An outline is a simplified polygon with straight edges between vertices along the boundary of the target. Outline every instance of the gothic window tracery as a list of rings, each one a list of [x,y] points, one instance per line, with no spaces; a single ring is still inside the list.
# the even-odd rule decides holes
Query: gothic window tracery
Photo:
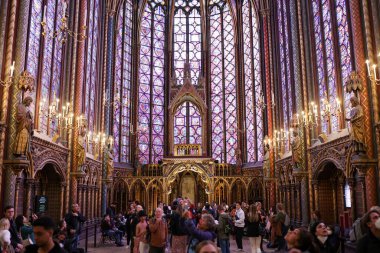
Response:
[[[202,144],[202,122],[201,115],[196,105],[191,102],[183,102],[177,109],[174,118],[174,144]]]
[[[174,66],[178,84],[182,85],[184,74],[184,63],[189,61],[192,79],[192,84],[196,86],[201,66],[201,56],[202,38],[201,27],[200,4],[199,0],[176,0],[175,3],[174,28],[173,36],[174,44],[173,42],[174,52]]]
[[[118,21],[116,41],[115,64],[114,111],[114,122],[113,126],[114,146],[114,160],[120,162],[129,162],[130,144],[130,132],[135,130],[131,129],[132,126],[130,121],[131,115],[130,107],[131,103],[131,79],[132,57],[131,53],[132,33],[132,0],[124,1],[124,3],[118,17]]]
[[[224,1],[216,1],[210,7],[210,47],[211,57],[210,61],[211,81],[211,102],[212,134],[212,157],[223,163],[236,163],[235,153],[237,146],[237,111],[236,88],[236,71],[234,36],[234,28],[233,19],[229,9],[228,4]]]
[[[56,0],[49,1],[37,0],[33,0],[30,4],[30,17],[28,27],[27,44],[25,64],[25,69],[31,73],[36,79],[36,88],[34,92],[27,91],[24,96],[31,96],[34,102],[31,106],[31,110],[36,113],[40,108],[36,104],[36,99],[39,97],[41,101],[45,99],[47,104],[53,103],[54,97],[59,98],[61,90],[62,78],[63,56],[62,58],[63,46],[60,36],[52,36],[57,29],[58,31],[62,23],[63,11],[62,1]],[[42,133],[49,134],[53,132],[57,126],[57,122],[53,121],[49,121],[46,111],[40,113],[39,118],[39,129]],[[43,9],[46,4],[46,28],[47,34],[43,37],[41,24]]]
[[[255,8],[250,0],[245,0],[242,6],[243,28],[244,57],[245,99],[245,116],[246,141],[247,153],[247,162],[260,161],[263,157],[263,110],[254,106],[257,105],[260,96],[263,96],[261,76],[260,38],[259,37],[259,17]]]
[[[349,14],[347,0],[313,0],[311,6],[313,14],[313,23],[315,43],[315,59],[317,67],[317,79],[319,87],[319,99],[326,99],[326,94],[328,100],[331,105],[331,110],[335,111],[337,106],[336,99],[340,97],[339,90],[342,90],[344,104],[343,108],[349,108],[349,102],[350,94],[344,93],[344,83],[352,69],[350,36],[351,36],[347,20]],[[330,127],[332,132],[339,130],[339,122],[338,117],[331,117],[331,120],[322,122],[322,131],[328,133]]]
[[[139,80],[139,84],[138,93],[139,97],[138,118],[138,136],[139,158],[140,162],[144,164],[152,163],[156,163],[163,157],[164,133],[164,64],[165,59],[164,55],[165,49],[165,10],[162,2],[148,1],[145,7],[141,22],[140,39]]]

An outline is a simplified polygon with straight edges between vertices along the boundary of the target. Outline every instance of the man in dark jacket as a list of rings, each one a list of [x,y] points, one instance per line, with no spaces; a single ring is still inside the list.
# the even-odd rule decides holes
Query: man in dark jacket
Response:
[[[26,247],[25,253],[65,253],[66,251],[62,249],[58,243],[53,241],[53,236],[55,225],[52,219],[46,216],[38,219],[33,222],[33,230],[35,237],[36,244],[30,245]]]
[[[4,210],[4,217],[8,219],[10,224],[9,233],[10,231],[11,237],[11,244],[17,253],[23,249],[23,246],[21,240],[18,236],[16,225],[14,219],[14,207],[10,205],[8,206],[6,206]]]
[[[358,241],[356,252],[365,253],[378,253],[380,248],[380,213],[376,210],[371,210],[364,216],[363,221],[368,230],[367,234]]]
[[[229,235],[232,229],[232,227],[230,227],[229,221],[230,217],[229,217],[228,213],[225,213],[224,206],[220,205],[217,208],[217,210],[219,215],[217,229],[217,237],[222,253],[229,253],[230,251]]]
[[[81,233],[82,224],[86,221],[85,217],[80,213],[80,209],[79,205],[75,203],[76,204],[72,204],[72,211],[65,215],[65,220],[67,224],[67,229],[69,237],[70,238],[72,239],[72,250],[76,250],[78,245],[80,233]]]

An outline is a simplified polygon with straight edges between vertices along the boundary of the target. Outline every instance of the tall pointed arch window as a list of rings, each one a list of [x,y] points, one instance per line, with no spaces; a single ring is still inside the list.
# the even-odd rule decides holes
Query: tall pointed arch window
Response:
[[[140,29],[140,46],[139,84],[138,133],[139,161],[143,164],[156,163],[163,157],[164,133],[164,78],[165,20],[165,11],[162,1],[149,0],[146,4],[144,12],[142,17]]]
[[[234,37],[234,28],[233,19],[226,1],[220,1],[214,1],[214,4],[210,6],[210,47],[211,57],[210,61],[211,69],[211,90],[212,146],[212,154],[214,158],[224,163],[236,163],[235,153],[237,146],[237,110],[236,87],[236,72]]]
[[[191,102],[185,102],[179,106],[176,111],[174,118],[174,144],[202,144],[202,121],[200,112],[197,106]]]
[[[263,110],[255,107],[260,97],[263,93],[262,88],[260,48],[259,27],[259,18],[251,0],[245,0],[242,6],[243,28],[244,58],[245,98],[246,109],[245,114],[246,143],[247,151],[247,162],[250,162],[262,160],[263,156]]]
[[[37,98],[47,101],[45,102],[51,104],[55,98],[59,100],[63,78],[63,45],[60,36],[54,37],[50,35],[60,28],[62,23],[63,11],[62,1],[58,0],[42,1],[44,0],[31,0],[29,9],[30,17],[28,26],[27,43],[25,65],[25,69],[31,73],[36,79],[37,88],[35,92],[26,92],[23,96],[31,96],[34,102],[31,108],[34,111],[35,115],[39,115],[39,130],[44,134],[52,135],[57,127],[57,122],[49,120],[46,111],[37,112],[41,108],[35,105]],[[46,36],[42,36],[42,30],[41,23],[44,6],[46,6]]]
[[[202,43],[200,7],[200,3],[199,0],[176,0],[175,3],[174,28],[173,34],[174,62],[175,73],[179,84],[182,85],[184,74],[184,63],[189,62],[190,64],[192,80],[192,84],[196,86],[201,66],[201,51]]]
[[[88,18],[87,22],[88,32],[88,37],[86,43],[86,49],[87,51],[85,61],[86,61],[85,72],[84,92],[85,96],[85,103],[84,112],[88,122],[88,130],[94,132],[96,128],[96,119],[95,117],[97,108],[96,105],[96,98],[98,90],[97,87],[98,82],[99,64],[97,64],[99,52],[98,53],[99,39],[99,0],[92,0],[88,2]]]
[[[292,54],[290,53],[291,47],[291,28],[290,19],[289,0],[278,0],[277,3],[278,16],[277,14],[278,24],[279,50],[280,64],[280,83],[281,83],[279,91],[281,96],[282,110],[282,124],[281,128],[286,129],[290,129],[291,125],[291,120],[293,116],[294,108],[294,97],[295,95],[294,90],[294,86],[292,80],[292,68],[291,70]],[[286,144],[285,147],[287,149],[289,148]]]
[[[334,111],[337,104],[335,100],[339,97],[339,89],[343,95],[344,104],[343,108],[349,108],[349,102],[350,94],[346,94],[343,87],[345,79],[347,78],[352,70],[351,46],[350,42],[351,38],[351,34],[348,23],[349,15],[348,0],[313,0],[312,5],[314,36],[315,56],[318,87],[319,99],[326,99],[326,95]],[[326,133],[330,131],[334,132],[339,129],[339,122],[337,117],[331,117],[330,121],[322,123],[322,131]]]
[[[114,159],[118,162],[129,162],[130,144],[130,119],[131,77],[131,69],[132,65],[131,58],[132,21],[132,0],[128,0],[123,2],[123,6],[119,13],[117,30],[115,58],[115,73],[114,92],[115,96],[114,99],[115,103],[113,131],[114,140]]]

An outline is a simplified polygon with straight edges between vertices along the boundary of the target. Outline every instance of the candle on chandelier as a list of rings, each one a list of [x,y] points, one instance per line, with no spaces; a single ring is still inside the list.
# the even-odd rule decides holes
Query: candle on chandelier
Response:
[[[371,76],[370,65],[370,64],[369,60],[366,60],[367,70],[369,76]]]
[[[67,5],[66,1],[62,1],[63,11],[63,15],[64,17],[66,12],[67,6]]]
[[[15,62],[14,60],[10,68],[10,77],[13,77],[15,68]]]
[[[373,66],[374,77],[375,81],[377,79],[376,70],[377,65],[375,63]]]
[[[46,19],[47,5],[44,5],[43,16],[43,23],[47,24],[46,23]]]

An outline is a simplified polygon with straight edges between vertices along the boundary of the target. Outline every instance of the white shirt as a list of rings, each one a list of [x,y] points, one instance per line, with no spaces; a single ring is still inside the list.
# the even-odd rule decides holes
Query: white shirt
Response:
[[[236,215],[235,226],[237,227],[244,228],[245,224],[245,216],[244,212],[241,208],[236,211]]]

